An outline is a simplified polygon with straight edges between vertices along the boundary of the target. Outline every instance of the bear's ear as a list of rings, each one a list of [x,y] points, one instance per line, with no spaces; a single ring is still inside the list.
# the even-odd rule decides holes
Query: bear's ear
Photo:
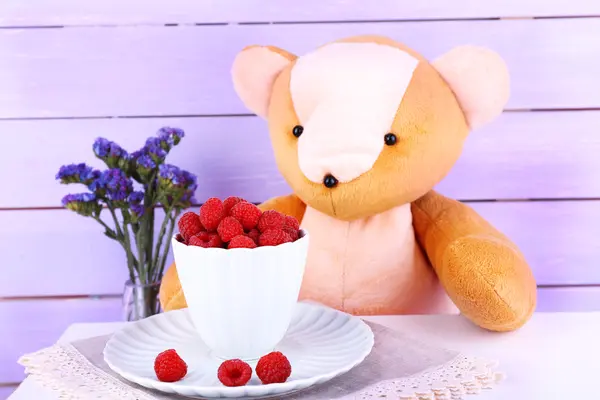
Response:
[[[266,118],[273,85],[276,78],[280,72],[294,60],[296,56],[281,49],[271,46],[251,46],[242,50],[236,57],[231,70],[234,88],[240,98],[247,108],[261,117]]]
[[[431,63],[452,89],[462,109],[471,129],[476,129],[496,118],[501,113],[508,100],[510,92],[510,82],[508,70],[502,58],[496,53],[488,49],[474,46],[460,46],[451,50]]]

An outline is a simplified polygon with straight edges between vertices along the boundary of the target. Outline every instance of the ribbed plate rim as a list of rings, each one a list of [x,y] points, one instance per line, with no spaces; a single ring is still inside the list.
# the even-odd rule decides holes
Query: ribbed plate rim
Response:
[[[312,309],[322,309],[326,312],[341,314],[358,323],[364,331],[367,343],[358,351],[353,361],[333,371],[311,377],[293,380],[282,383],[236,387],[183,385],[176,383],[169,383],[138,376],[120,368],[111,361],[110,346],[119,340],[119,336],[144,324],[146,320],[169,318],[165,315],[182,314],[184,318],[189,319],[189,312],[187,308],[165,312],[137,321],[129,323],[113,334],[107,342],[103,351],[104,360],[110,369],[123,378],[146,388],[157,390],[166,393],[173,393],[188,397],[192,397],[188,392],[194,392],[194,396],[201,396],[207,398],[231,398],[243,396],[258,399],[278,395],[289,394],[315,385],[324,383],[349,371],[362,363],[371,352],[374,345],[374,335],[368,324],[360,318],[322,305],[309,302],[298,302],[296,306],[301,310],[296,312],[306,312]],[[216,397],[212,394],[208,396],[208,392],[213,392],[217,390],[223,394]],[[270,389],[267,394],[263,392],[266,386]],[[254,393],[257,391],[262,393]]]

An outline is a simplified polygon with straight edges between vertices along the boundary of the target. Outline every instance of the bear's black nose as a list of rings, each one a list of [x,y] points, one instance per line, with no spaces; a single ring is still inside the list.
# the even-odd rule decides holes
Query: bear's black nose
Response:
[[[338,183],[338,181],[333,175],[329,174],[324,177],[323,183],[327,188],[331,188],[335,187]]]

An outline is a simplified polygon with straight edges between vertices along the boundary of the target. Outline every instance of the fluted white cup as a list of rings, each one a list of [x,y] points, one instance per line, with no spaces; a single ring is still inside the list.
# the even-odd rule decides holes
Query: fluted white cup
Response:
[[[309,240],[309,235],[303,230],[299,239],[292,243],[248,249],[242,248],[234,249],[206,248],[185,245],[173,237],[172,243],[177,270],[192,321],[200,337],[217,357],[225,359],[239,358],[245,360],[255,360],[272,351],[285,335],[291,321],[293,310],[297,302],[305,269]]]

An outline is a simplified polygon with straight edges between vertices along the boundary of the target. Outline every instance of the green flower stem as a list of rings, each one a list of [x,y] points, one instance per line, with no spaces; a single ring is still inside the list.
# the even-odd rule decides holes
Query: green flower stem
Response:
[[[130,269],[130,278],[132,279],[132,283],[136,283],[135,274],[132,270],[137,270],[139,278],[139,271],[142,265],[142,260],[136,261],[134,256],[133,256],[129,234],[126,223],[124,223],[124,228],[127,232],[126,236],[124,232],[120,225],[113,205],[110,201],[106,200],[107,205],[113,219],[117,232],[118,236],[123,244],[126,254],[128,266]]]
[[[155,277],[157,280],[161,278],[163,274],[167,256],[169,252],[169,246],[172,244],[170,239],[173,235],[174,230],[176,223],[177,218],[181,212],[181,209],[176,209],[175,213],[170,217],[171,224],[170,224],[167,237],[169,238],[165,244],[165,246],[159,266],[159,270],[157,275]]]
[[[116,227],[118,237],[122,240],[124,240],[124,235],[122,231],[119,223],[113,206],[112,203],[111,203],[107,201],[108,207],[107,207],[109,210],[112,216],[113,220],[115,224],[115,229]]]
[[[129,253],[125,243],[122,241],[117,239],[117,235],[113,229],[109,227],[106,223],[97,216],[92,217],[105,228],[107,232],[109,232],[115,239],[124,249],[127,254]],[[129,259],[128,260],[128,267],[130,279],[131,279],[132,283],[135,282],[135,278],[134,269],[135,265],[130,264]]]
[[[154,253],[154,258],[152,263],[154,276],[155,275],[156,269],[160,269],[158,264],[160,256],[160,248],[161,248],[165,232],[167,225],[170,219],[170,215],[173,209],[172,207],[165,210],[165,216],[162,223],[159,231],[158,238]]]
[[[116,234],[113,229],[109,227],[106,223],[97,216],[93,216],[93,218],[105,228],[107,232],[116,237]]]
[[[139,260],[136,264],[137,275],[140,283],[142,284],[146,283],[147,268],[146,268],[143,249],[145,248],[144,243],[140,241],[139,228],[135,226],[140,224],[132,222],[132,217],[127,208],[123,207],[120,208],[123,219],[123,230],[125,234],[125,238],[129,246],[132,260],[135,260],[134,251],[130,234],[129,227],[131,226],[132,233],[138,253]]]
[[[155,217],[155,211],[152,205],[150,207],[150,211],[144,220],[145,222],[145,232],[144,237],[146,240],[144,244],[146,252],[145,257],[149,266],[147,270],[148,276],[151,276],[151,270],[154,268],[153,259],[154,229]]]
[[[151,183],[148,187],[144,197],[145,213],[140,231],[146,231],[144,237],[146,241],[144,244],[146,252],[145,256],[148,263],[148,272],[151,277],[151,272],[154,267],[153,256],[154,233],[155,213],[154,205],[156,204],[157,191]],[[158,171],[156,168],[151,174],[149,182],[156,182]]]
[[[140,279],[140,283],[144,283],[145,282],[145,278],[143,275],[142,271],[146,269],[145,266],[144,251],[143,252],[144,247],[142,243],[141,244],[140,234],[141,230],[139,230],[134,236],[136,244],[138,255],[138,257],[140,261],[140,266],[138,269],[138,275]]]
[[[128,230],[127,224],[124,224],[124,229],[126,233],[124,236],[124,240],[126,247],[127,245],[126,253],[127,257],[127,261],[130,272],[130,278],[132,281],[132,283],[135,283],[135,277],[133,272],[134,266],[134,262],[133,264],[134,257],[131,250],[131,245],[129,233],[129,228]],[[138,277],[139,275],[139,270],[138,272]]]
[[[139,258],[140,266],[138,270],[138,274],[141,283],[146,283],[146,276],[145,272],[147,269],[147,261],[145,257],[146,255],[145,251],[146,247],[145,245],[144,230],[145,232],[144,225],[146,224],[142,224],[142,228],[139,230],[135,236],[137,249],[138,249],[138,254]]]

